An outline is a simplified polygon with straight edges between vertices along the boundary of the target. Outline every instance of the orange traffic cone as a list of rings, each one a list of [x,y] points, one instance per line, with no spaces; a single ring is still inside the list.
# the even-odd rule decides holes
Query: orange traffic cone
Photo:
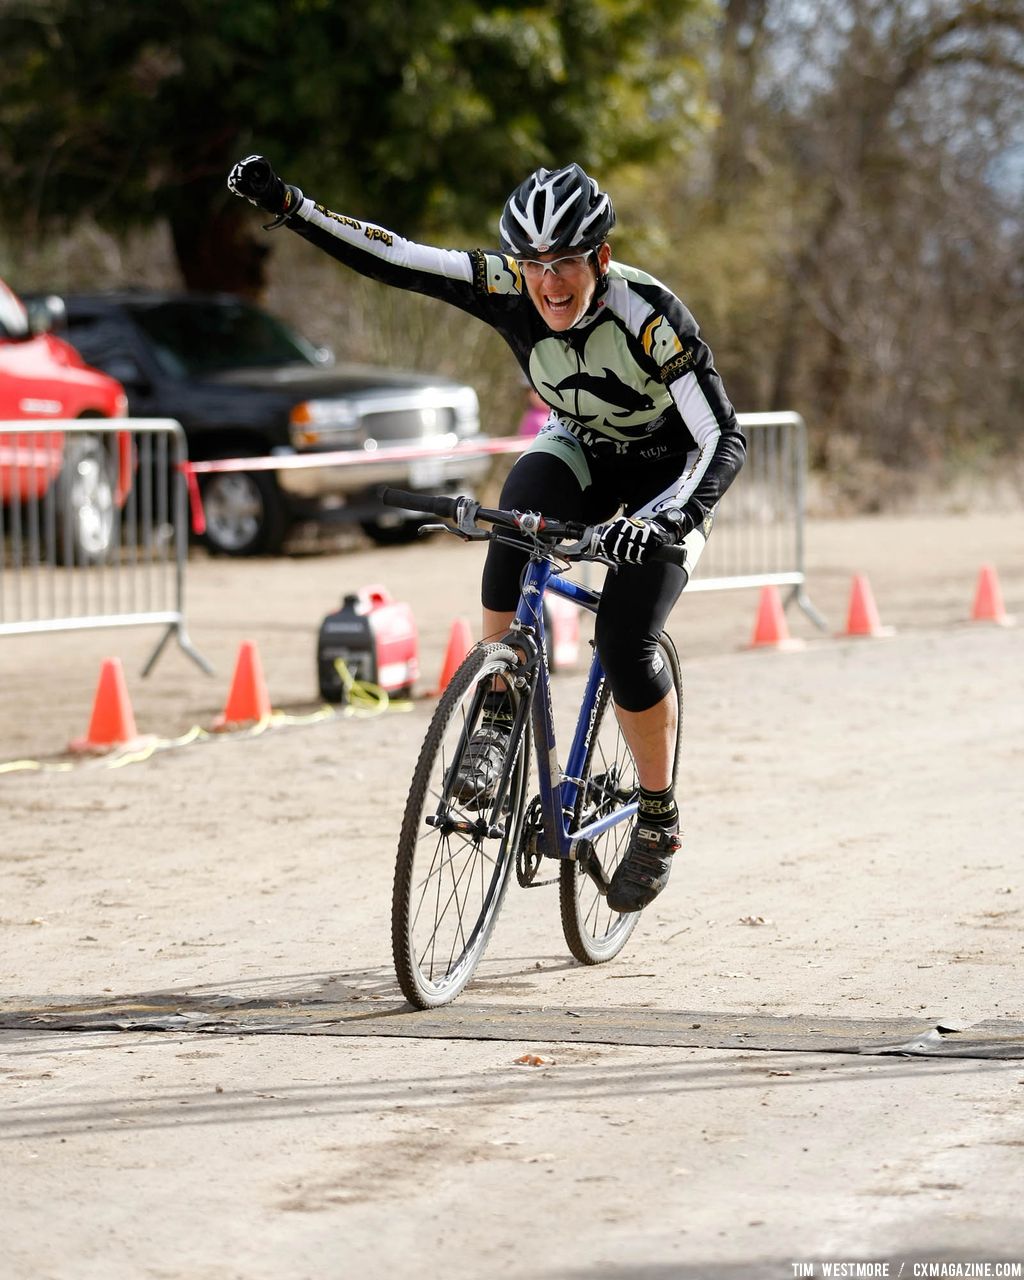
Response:
[[[758,611],[750,648],[767,647],[792,651],[803,647],[803,642],[790,636],[778,588],[774,585],[762,587],[760,595]]]
[[[138,733],[128,693],[122,665],[119,658],[108,658],[103,661],[96,690],[89,727],[86,735],[71,742],[68,748],[74,752],[104,752],[138,739]]]
[[[892,627],[882,627],[868,579],[863,575],[855,575],[852,583],[845,635],[855,637],[868,637],[879,638],[891,635],[895,632]]]
[[[265,719],[271,714],[271,704],[255,642],[245,641],[240,645],[229,694],[224,710],[213,722],[214,730],[221,730]]]
[[[1014,619],[1006,613],[999,581],[994,566],[987,564],[980,569],[972,612],[972,621],[989,621],[1004,626],[1013,625]]]
[[[456,618],[452,624],[447,647],[437,688],[433,691],[436,696],[443,693],[456,671],[472,648],[473,643],[469,623],[465,618]]]

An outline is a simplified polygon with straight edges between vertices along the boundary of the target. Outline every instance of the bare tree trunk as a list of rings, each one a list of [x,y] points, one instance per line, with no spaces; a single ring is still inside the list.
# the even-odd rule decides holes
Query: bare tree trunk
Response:
[[[808,313],[807,294],[818,287],[820,270],[830,236],[839,219],[843,206],[839,192],[833,189],[813,228],[808,234],[789,275],[782,324],[777,334],[772,389],[769,399],[771,410],[778,411],[792,409],[796,398],[803,361],[801,319]]]
[[[193,204],[182,205],[171,218],[173,244],[182,279],[187,289],[194,291],[229,292],[260,302],[267,284],[266,270],[270,247],[255,237],[261,234],[251,207],[237,200],[223,204],[214,214],[210,214],[211,203],[197,199]]]
[[[724,9],[724,23],[720,44],[719,100],[721,119],[715,141],[712,198],[715,211],[720,216],[728,206],[730,198],[743,184],[751,169],[752,116],[756,110],[755,93],[765,39],[765,22],[770,0],[727,0]]]

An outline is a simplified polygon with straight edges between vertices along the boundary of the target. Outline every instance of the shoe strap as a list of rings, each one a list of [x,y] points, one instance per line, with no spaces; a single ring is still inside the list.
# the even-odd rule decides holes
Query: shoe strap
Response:
[[[635,849],[653,853],[674,854],[681,846],[681,835],[676,831],[646,825],[639,819],[635,832],[633,845]]]

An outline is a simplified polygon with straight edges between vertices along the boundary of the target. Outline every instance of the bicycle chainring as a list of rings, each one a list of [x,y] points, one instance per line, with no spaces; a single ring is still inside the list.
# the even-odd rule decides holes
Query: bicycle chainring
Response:
[[[524,888],[533,887],[554,883],[557,877],[540,881],[536,880],[544,857],[538,848],[538,838],[543,828],[543,814],[540,795],[532,798],[527,808],[520,837],[516,850],[516,874],[519,885]]]

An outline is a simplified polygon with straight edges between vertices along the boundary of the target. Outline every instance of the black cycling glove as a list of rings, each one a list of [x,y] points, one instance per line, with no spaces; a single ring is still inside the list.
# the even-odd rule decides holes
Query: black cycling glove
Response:
[[[672,540],[669,531],[654,519],[620,516],[604,524],[597,526],[594,532],[595,549],[614,563],[631,564],[640,564],[645,562],[653,551]]]
[[[640,564],[647,562],[658,548],[679,543],[694,526],[692,516],[680,509],[672,507],[652,517],[620,516],[595,528],[593,548],[615,563]]]
[[[286,184],[279,178],[266,158],[260,155],[250,155],[234,165],[227,179],[228,188],[234,194],[246,199],[255,206],[278,217],[286,216],[295,211],[304,196],[299,188]]]

